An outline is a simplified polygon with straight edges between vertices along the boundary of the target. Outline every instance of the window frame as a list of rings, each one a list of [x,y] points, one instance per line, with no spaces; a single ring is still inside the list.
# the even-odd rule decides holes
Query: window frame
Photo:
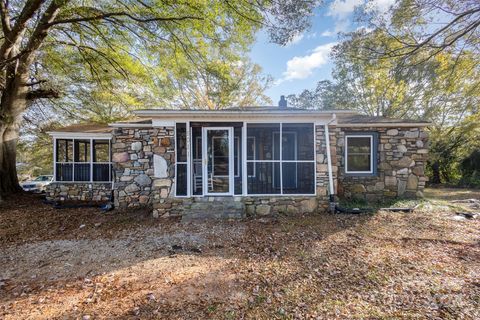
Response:
[[[377,171],[378,137],[378,132],[350,132],[345,134],[344,141],[344,165],[345,163],[344,169],[345,175],[350,176],[377,176]],[[349,138],[364,138],[367,137],[370,139],[370,170],[366,171],[352,171],[348,170],[348,142]]]
[[[111,137],[96,137],[88,136],[90,137],[78,136],[60,136],[58,137],[54,137],[54,155],[53,162],[54,172],[53,176],[54,178],[52,182],[63,183],[113,183],[113,171],[112,152]],[[96,140],[108,141],[108,149],[109,161],[96,162],[93,157],[94,149],[94,144]],[[75,146],[76,140],[83,141],[89,141],[89,161],[75,161],[76,153]],[[105,181],[97,181],[93,179],[94,175],[93,170],[95,164],[109,164],[109,180]],[[63,159],[68,161],[59,161],[58,146],[58,141],[66,141],[66,146],[68,146],[68,140],[72,142],[72,159]],[[57,165],[61,165],[72,164],[72,180],[57,180]],[[75,164],[89,164],[89,180],[75,180]],[[68,147],[67,147],[65,151],[68,156]]]

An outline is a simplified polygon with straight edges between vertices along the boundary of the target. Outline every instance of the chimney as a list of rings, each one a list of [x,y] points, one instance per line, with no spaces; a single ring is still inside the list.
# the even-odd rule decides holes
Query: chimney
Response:
[[[287,100],[286,100],[284,95],[281,95],[280,102],[279,100],[278,105],[280,109],[284,109],[287,108]]]

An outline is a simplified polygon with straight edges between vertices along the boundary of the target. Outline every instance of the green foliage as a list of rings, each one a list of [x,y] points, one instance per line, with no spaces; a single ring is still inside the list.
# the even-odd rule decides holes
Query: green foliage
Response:
[[[480,149],[474,151],[467,157],[463,159],[460,163],[460,168],[462,176],[460,183],[467,186],[480,188]]]
[[[280,2],[265,0],[252,2],[242,1],[198,0],[162,1],[112,0],[98,1],[97,0],[57,2],[59,14],[45,32],[46,37],[36,55],[35,63],[30,68],[30,80],[37,83],[32,89],[50,90],[60,93],[60,98],[49,100],[32,100],[27,111],[24,115],[27,121],[21,132],[22,139],[19,150],[19,158],[43,168],[50,168],[48,152],[45,148],[44,128],[59,124],[90,122],[105,123],[131,118],[133,110],[141,108],[195,108],[218,109],[233,105],[242,106],[272,103],[263,92],[271,84],[271,78],[261,75],[261,68],[245,58],[258,30],[265,27],[273,43],[286,44],[297,34],[310,26],[310,18],[314,9],[320,2],[312,0],[288,0]],[[26,39],[20,43],[27,43],[42,16],[53,2],[48,2],[40,5],[25,30]],[[7,3],[11,12],[20,12],[27,4],[20,2]],[[18,50],[27,50],[23,45]]]

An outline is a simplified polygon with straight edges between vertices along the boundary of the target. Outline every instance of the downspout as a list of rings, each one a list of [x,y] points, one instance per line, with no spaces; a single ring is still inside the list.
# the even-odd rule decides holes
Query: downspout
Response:
[[[326,143],[327,159],[327,163],[329,182],[329,210],[331,213],[335,213],[336,204],[335,201],[335,193],[333,181],[333,173],[332,166],[330,145],[329,130],[329,125],[336,120],[336,114],[334,113],[331,120],[324,125],[325,129],[325,139]]]

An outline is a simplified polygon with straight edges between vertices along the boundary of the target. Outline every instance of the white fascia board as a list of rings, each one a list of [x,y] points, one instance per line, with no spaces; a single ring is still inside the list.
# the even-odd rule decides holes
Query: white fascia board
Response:
[[[153,127],[173,126],[177,122],[234,122],[269,123],[275,122],[290,123],[313,123],[320,125],[327,123],[331,120],[331,114],[316,115],[294,114],[288,114],[280,115],[276,114],[262,115],[254,114],[256,115],[234,114],[215,114],[217,115],[209,114],[191,114],[187,115],[163,116],[151,119]]]
[[[156,118],[152,119],[152,126],[156,128],[161,127],[174,127],[175,125],[175,120],[169,120],[163,119]],[[191,120],[193,119],[188,119]]]
[[[245,110],[138,110],[133,112],[138,116],[145,117],[160,118],[164,119],[181,117],[185,117],[190,119],[201,118],[215,118],[218,116],[225,117],[242,118],[246,116],[255,117],[274,117],[278,116],[280,117],[305,116],[313,117],[322,116],[329,116],[334,113],[339,114],[358,114],[358,111],[348,110],[304,110],[300,111],[278,110],[263,111]]]
[[[59,139],[111,139],[113,134],[109,133],[99,133],[77,132],[65,132],[52,131],[46,133],[48,134],[54,138]]]

